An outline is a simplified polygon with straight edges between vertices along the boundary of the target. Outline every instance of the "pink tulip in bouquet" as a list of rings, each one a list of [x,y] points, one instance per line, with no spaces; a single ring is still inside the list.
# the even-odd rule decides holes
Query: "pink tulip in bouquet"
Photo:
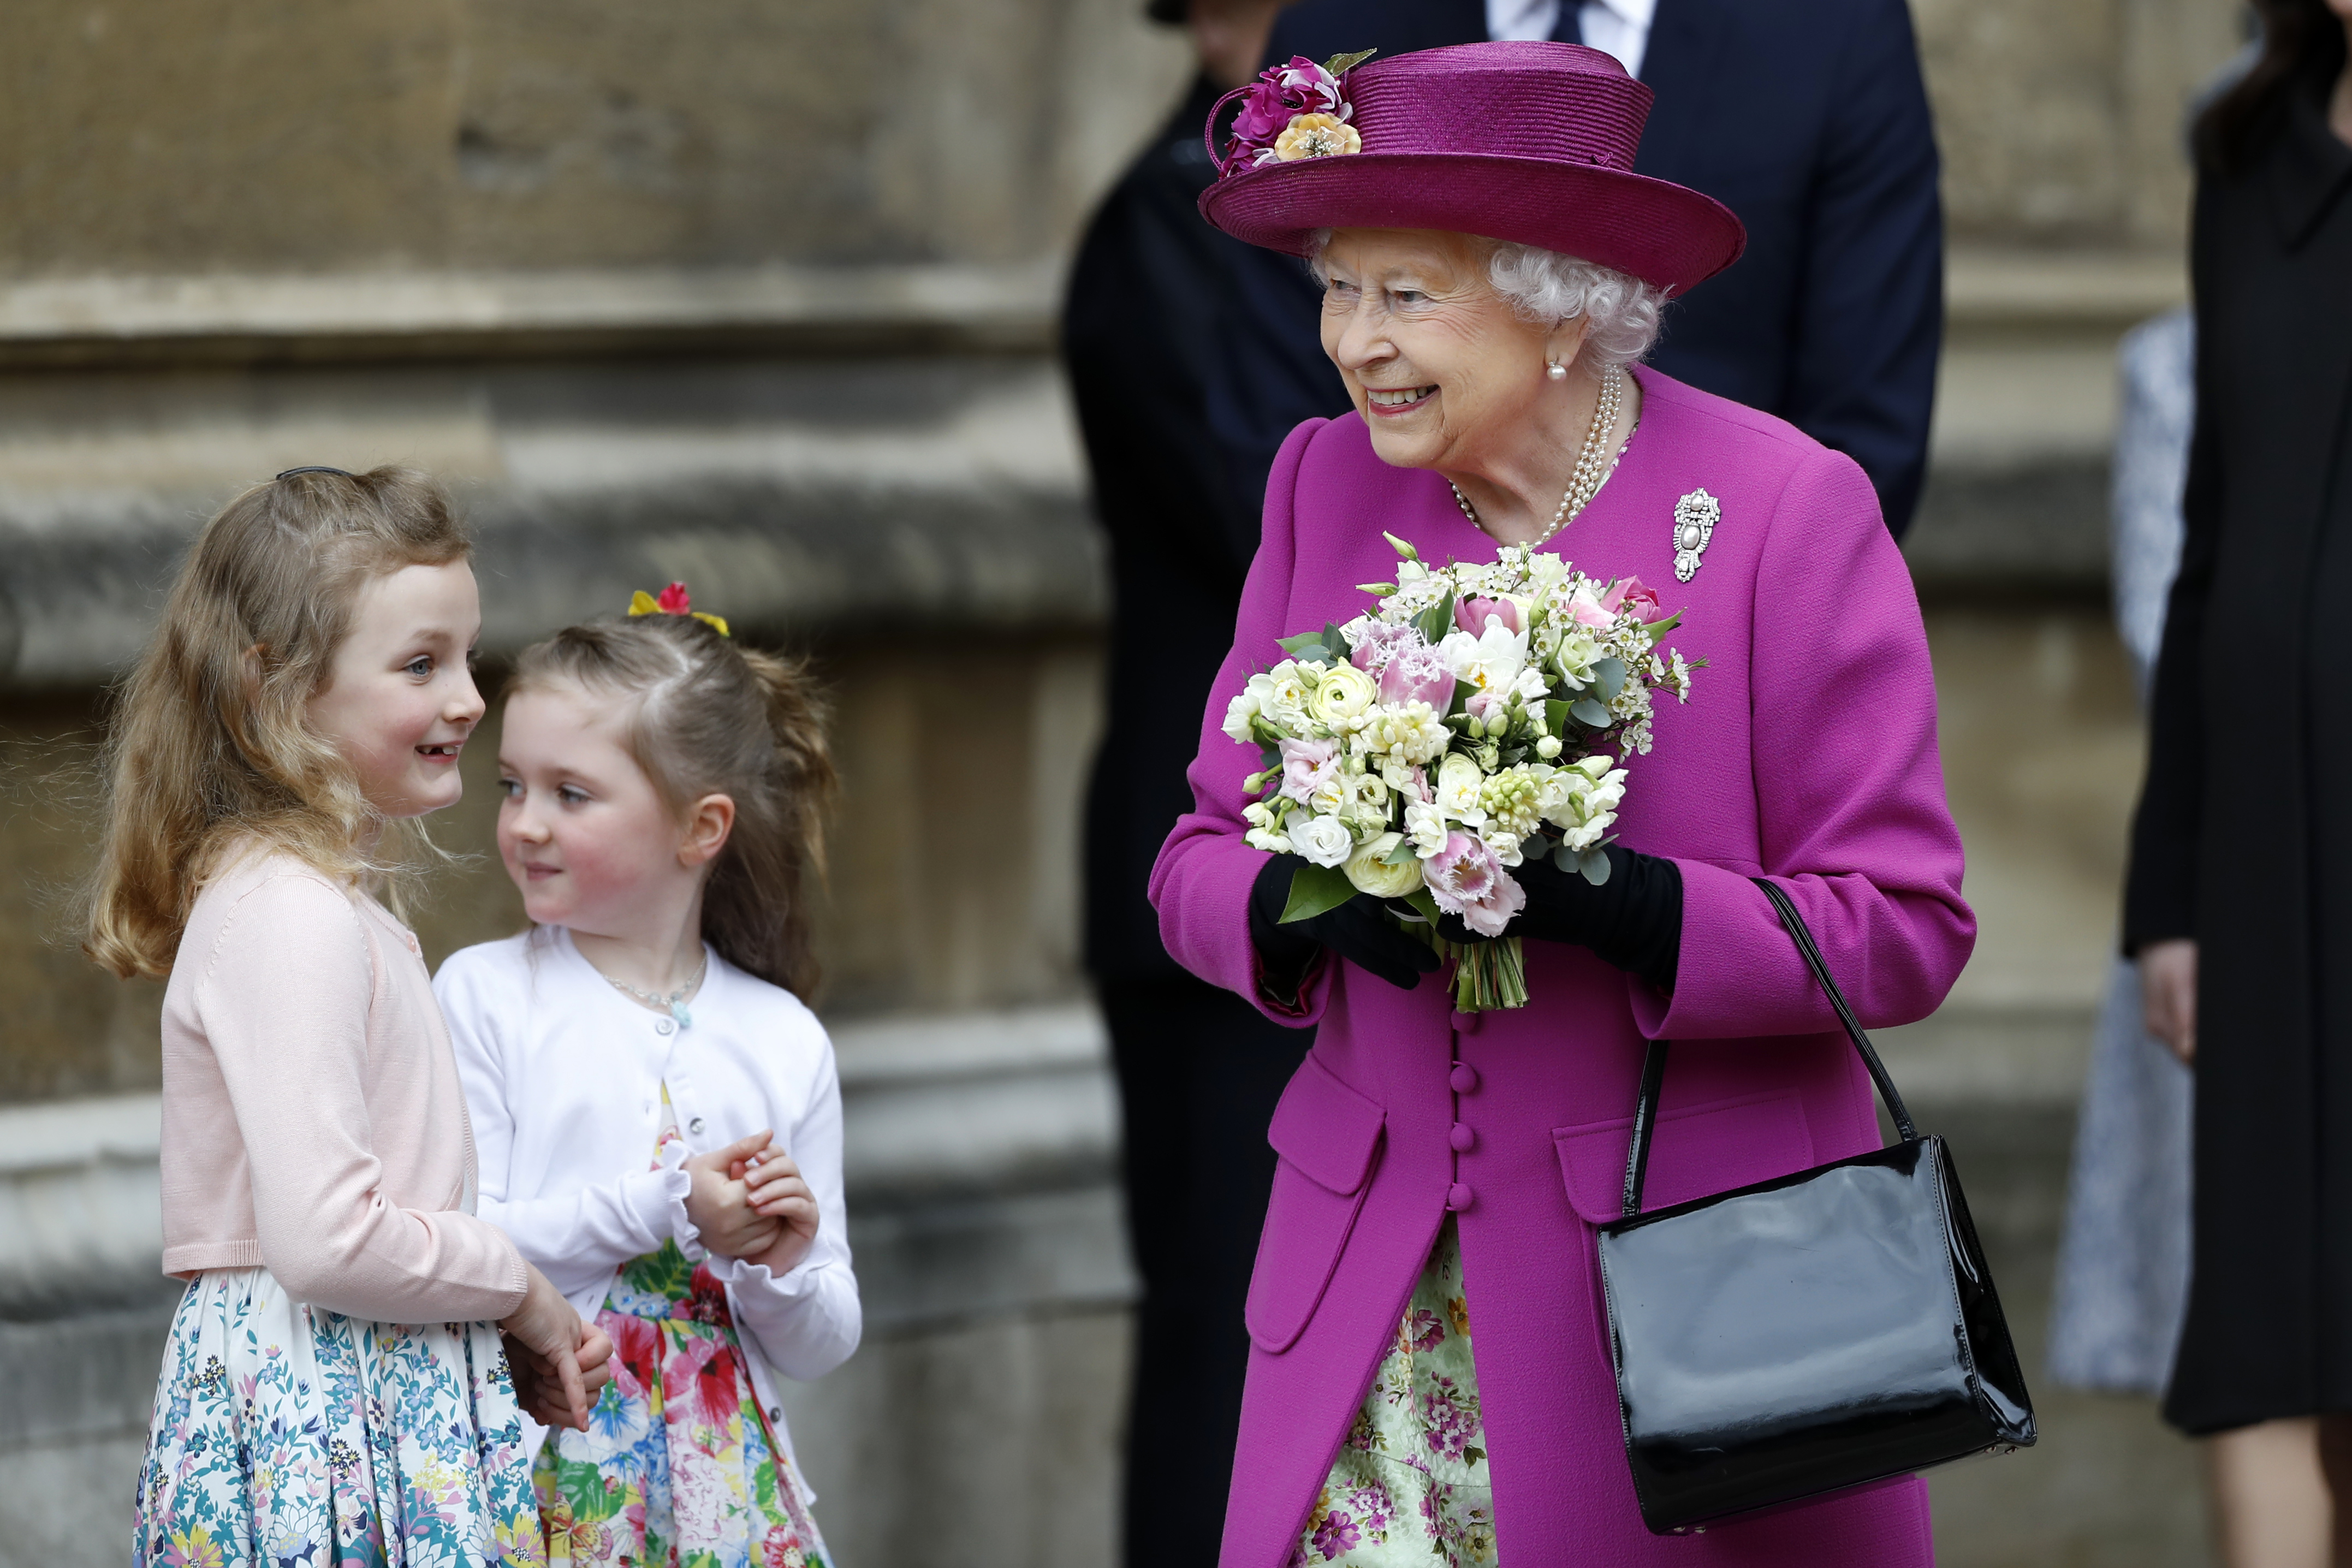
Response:
[[[1349,623],[1280,639],[1285,658],[1232,700],[1223,729],[1237,742],[1260,747],[1263,768],[1244,782],[1256,798],[1244,810],[1251,846],[1301,858],[1282,921],[1307,920],[1360,894],[1379,900],[1454,963],[1455,1004],[1466,1012],[1517,1007],[1527,1002],[1523,952],[1508,927],[1526,898],[1510,871],[1540,855],[1598,883],[1609,875],[1604,847],[1625,793],[1628,759],[1650,751],[1654,691],[1687,700],[1693,667],[1658,641],[1679,622],[1636,577],[1600,583],[1557,556],[1507,545],[1493,564],[1423,565],[1412,544],[1387,535],[1401,557],[1395,583],[1363,585],[1378,605]],[[1436,931],[1440,914],[1453,914],[1486,942],[1450,944]]]

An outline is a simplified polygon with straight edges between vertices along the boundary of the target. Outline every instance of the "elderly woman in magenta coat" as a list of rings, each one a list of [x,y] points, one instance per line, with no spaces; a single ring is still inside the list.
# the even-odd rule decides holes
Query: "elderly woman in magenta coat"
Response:
[[[1933,1560],[1925,1485],[1899,1479],[1676,1539],[1644,1531],[1624,1462],[1593,1228],[1616,1215],[1644,1041],[1677,1041],[1649,1173],[1651,1207],[1803,1169],[1878,1145],[1870,1084],[1752,875],[1786,887],[1865,1025],[1898,1026],[1937,1007],[1969,954],[1975,931],[1940,776],[1930,662],[1912,586],[1862,469],[1786,424],[1641,368],[1664,300],[1730,264],[1743,242],[1736,219],[1699,194],[1629,173],[1650,93],[1597,50],[1538,43],[1466,45],[1357,66],[1324,95],[1329,121],[1297,121],[1276,85],[1245,106],[1203,215],[1242,239],[1311,258],[1325,284],[1323,338],[1356,409],[1293,431],[1269,479],[1262,538],[1190,775],[1196,798],[1159,856],[1150,889],[1169,950],[1193,972],[1318,1035],[1269,1129],[1280,1162],[1246,1311],[1253,1357],[1221,1562],[1228,1568],[1312,1563],[1720,1564],[1893,1568]],[[1703,668],[1687,703],[1661,706],[1652,754],[1635,758],[1604,884],[1529,862],[1517,869],[1529,1003],[1523,1010],[1457,1014],[1433,954],[1361,898],[1305,923],[1279,924],[1292,863],[1244,844],[1243,780],[1259,763],[1219,728],[1229,698],[1279,657],[1277,637],[1354,618],[1396,565],[1384,530],[1430,559],[1493,560],[1499,544],[1540,542],[1599,580],[1637,576],[1686,612],[1674,642]],[[1716,502],[1711,534],[1677,539],[1676,504],[1703,491]]]

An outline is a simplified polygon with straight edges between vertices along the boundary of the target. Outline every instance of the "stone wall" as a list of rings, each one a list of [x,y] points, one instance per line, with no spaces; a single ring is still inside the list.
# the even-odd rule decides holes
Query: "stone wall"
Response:
[[[2138,247],[2177,254],[2184,241],[2189,181],[2181,132],[2189,99],[2240,44],[2240,10],[2226,0],[1913,0],[1944,162],[1945,193],[1953,237],[1962,244]]]
[[[11,10],[11,43],[0,68],[0,277],[405,268],[712,267],[772,262],[992,261],[1060,253],[1088,204],[1181,81],[1183,56],[1123,0],[683,0],[651,8],[605,0],[331,0],[289,8],[218,0],[27,0]]]

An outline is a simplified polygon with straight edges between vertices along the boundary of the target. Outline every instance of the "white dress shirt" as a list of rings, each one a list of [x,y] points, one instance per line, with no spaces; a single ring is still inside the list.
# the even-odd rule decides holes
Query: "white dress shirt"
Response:
[[[435,978],[469,1107],[479,1169],[479,1216],[499,1226],[585,1317],[593,1320],[622,1265],[674,1239],[724,1283],[754,1388],[788,1456],[792,1451],[773,1378],[814,1379],[837,1367],[858,1345],[863,1318],[845,1233],[842,1175],[842,1116],[835,1053],[823,1026],[797,998],[711,954],[686,1028],[619,993],[580,953],[563,927],[542,927],[452,954]],[[685,1207],[689,1181],[676,1146],[658,1169],[652,1159],[665,1124],[664,1084],[688,1153],[707,1152],[766,1128],[797,1165],[817,1201],[820,1229],[806,1258],[780,1278],[762,1266],[706,1254]]]
[[[1639,77],[1657,0],[1581,0],[1577,12],[1582,41],[1616,58],[1631,76]],[[1559,22],[1563,0],[1485,0],[1489,40],[1528,41],[1550,39]]]

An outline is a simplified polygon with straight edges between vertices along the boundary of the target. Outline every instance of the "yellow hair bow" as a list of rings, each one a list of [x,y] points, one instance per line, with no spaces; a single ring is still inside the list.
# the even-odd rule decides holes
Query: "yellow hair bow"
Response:
[[[731,637],[729,624],[721,616],[692,610],[690,597],[685,583],[673,581],[657,597],[639,589],[634,593],[627,613],[632,617],[656,614],[688,616],[711,626],[723,637]]]

